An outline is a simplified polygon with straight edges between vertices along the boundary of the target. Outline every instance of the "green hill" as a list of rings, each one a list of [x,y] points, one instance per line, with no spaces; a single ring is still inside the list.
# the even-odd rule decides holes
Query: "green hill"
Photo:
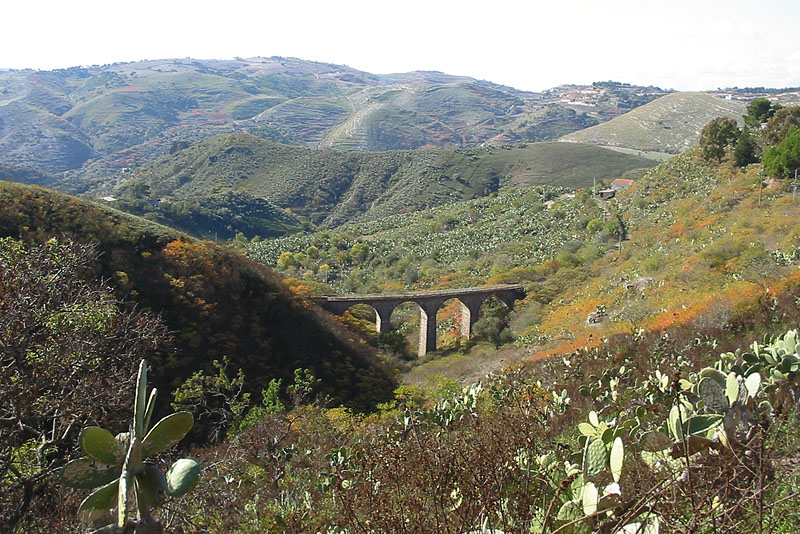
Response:
[[[313,148],[328,147],[354,151],[473,146],[488,142],[499,143],[548,140],[613,117],[621,111],[666,93],[660,89],[611,84],[592,86],[592,105],[564,102],[560,92],[531,93],[467,77],[431,72],[376,75],[342,66],[282,57],[257,58],[227,60],[163,59],[46,71],[20,70],[0,71],[0,162],[51,172],[69,171],[76,180],[97,179],[148,161],[168,151],[173,144],[195,141],[223,133],[247,132],[269,139]]]
[[[307,149],[273,143],[245,133],[227,136],[217,136],[164,156],[132,172],[119,175],[119,184],[111,192],[124,196],[146,185],[152,198],[196,198],[218,191],[234,191],[265,199],[279,207],[308,218],[315,224],[334,226],[357,219],[368,220],[487,195],[503,185],[554,185],[576,188],[590,186],[595,178],[599,180],[613,178],[633,169],[651,167],[655,163],[639,156],[616,153],[587,145],[547,143],[473,149],[402,151],[362,153]]]
[[[25,168],[20,168],[4,164],[0,164],[0,180],[10,181],[36,185],[52,187],[58,180],[53,176],[43,172]]]
[[[647,103],[609,121],[562,137],[562,141],[578,142],[659,152],[678,153],[696,144],[703,127],[715,117],[729,117],[740,121],[746,109],[746,104],[740,101],[727,100],[705,93],[672,93]]]
[[[325,315],[289,294],[270,271],[231,251],[206,242],[194,241],[170,229],[124,213],[37,187],[0,182],[0,236],[22,237],[26,240],[42,241],[54,236],[96,243],[99,255],[94,275],[112,284],[117,297],[132,305],[159,315],[175,336],[172,344],[154,364],[157,380],[169,392],[198,370],[213,371],[211,361],[229,359],[232,369],[242,369],[247,377],[245,389],[258,393],[273,378],[282,378],[289,383],[296,368],[310,368],[322,382],[321,390],[337,401],[358,409],[368,409],[391,392],[394,381],[377,361],[373,353],[358,343],[354,334],[344,331]]]

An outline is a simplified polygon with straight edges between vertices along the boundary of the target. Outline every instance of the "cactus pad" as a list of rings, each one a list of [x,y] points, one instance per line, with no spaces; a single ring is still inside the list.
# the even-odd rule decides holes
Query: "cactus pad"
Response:
[[[110,465],[121,465],[125,452],[110,432],[102,428],[95,426],[84,428],[79,437],[79,443],[82,450],[88,455],[103,464]]]
[[[760,388],[761,384],[761,378],[760,374],[756,372],[748,376],[745,381],[745,386],[747,390],[748,394],[750,398],[754,398],[757,394]]]
[[[143,458],[163,451],[180,441],[189,431],[193,425],[193,417],[191,413],[184,411],[174,413],[161,419],[148,433],[145,437],[142,443],[143,453]]]
[[[117,479],[100,488],[85,498],[79,507],[78,512],[78,516],[80,520],[88,523],[98,519],[117,504],[118,489],[119,485]]]
[[[69,462],[60,471],[61,482],[70,487],[78,489],[92,489],[99,486],[103,486],[119,478],[121,471],[119,467],[112,467],[104,469],[98,468],[95,461],[89,458],[80,458]]]
[[[720,413],[723,412],[729,408],[729,402],[723,389],[715,379],[708,377],[703,377],[697,385],[697,392],[708,411]]]
[[[173,463],[166,475],[166,491],[169,496],[174,497],[178,497],[183,495],[189,491],[198,483],[201,467],[198,461],[192,458],[182,458]]]
[[[606,446],[601,440],[595,439],[590,442],[586,449],[584,461],[584,473],[587,478],[594,477],[605,469],[607,461],[608,453]]]
[[[740,385],[737,379],[737,375],[731,371],[726,378],[725,393],[730,405],[734,405],[739,398],[740,394]]]
[[[136,395],[134,401],[134,436],[141,439],[144,435],[146,430],[144,427],[144,417],[146,408],[147,366],[146,361],[142,360],[140,363],[137,381]]]
[[[585,515],[592,515],[597,512],[599,496],[597,488],[592,482],[588,482],[583,489],[582,500],[583,510]]]
[[[143,472],[135,478],[135,486],[137,498],[141,503],[149,509],[155,508],[161,504],[165,498],[167,485],[165,476],[159,468],[152,464],[145,464]]]
[[[609,457],[609,463],[612,475],[615,482],[619,482],[621,476],[624,457],[624,450],[623,443],[620,437],[616,437],[612,445]]]

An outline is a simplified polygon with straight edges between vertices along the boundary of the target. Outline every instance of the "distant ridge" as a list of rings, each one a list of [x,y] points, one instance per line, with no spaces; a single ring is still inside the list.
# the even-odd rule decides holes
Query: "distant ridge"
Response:
[[[564,134],[607,120],[665,93],[661,90],[606,82],[586,88],[573,86],[537,94],[481,80],[429,70],[376,75],[341,65],[279,57],[220,60],[166,59],[76,67],[49,71],[9,70],[0,72],[0,162],[52,173],[68,172],[78,179],[95,178],[140,165],[170,150],[174,144],[189,143],[220,134],[246,132],[270,140],[312,148],[327,147],[350,151],[368,151],[444,147],[448,148],[553,140]]]

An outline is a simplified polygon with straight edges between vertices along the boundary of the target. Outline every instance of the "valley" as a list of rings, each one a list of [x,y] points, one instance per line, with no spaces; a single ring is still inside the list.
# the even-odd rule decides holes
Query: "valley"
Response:
[[[129,532],[153,510],[168,532],[480,533],[791,532],[798,525],[797,418],[800,300],[800,207],[793,170],[800,167],[800,112],[796,89],[734,88],[688,93],[614,82],[559,86],[539,93],[432,71],[377,75],[337,65],[277,57],[227,60],[164,59],[47,71],[0,70],[0,463],[0,519],[8,533],[77,530],[76,514],[98,532]],[[144,407],[145,390],[135,392],[134,419],[175,412],[194,427],[142,438],[79,428],[126,430],[136,370],[143,359],[160,399]],[[185,493],[147,477],[138,455],[155,451],[154,439],[165,449],[155,463],[191,455],[199,474]]]

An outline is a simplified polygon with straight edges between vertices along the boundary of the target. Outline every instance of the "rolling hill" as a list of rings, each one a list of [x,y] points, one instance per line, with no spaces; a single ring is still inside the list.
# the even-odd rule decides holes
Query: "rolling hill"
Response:
[[[531,93],[467,77],[421,71],[402,74],[376,75],[346,67],[290,58],[273,57],[226,60],[164,59],[47,71],[15,70],[0,72],[0,162],[56,173],[69,171],[78,178],[98,178],[145,162],[168,151],[174,143],[192,142],[221,133],[248,132],[267,139],[313,148],[324,147],[358,151],[473,146],[488,142],[544,141],[607,119],[666,93],[660,89],[603,83],[586,90],[591,102],[576,96],[582,88],[571,86],[544,93]]]
[[[729,117],[740,121],[746,109],[746,104],[740,101],[722,99],[707,93],[674,93],[661,97],[607,122],[562,136],[561,141],[577,142],[658,152],[677,153],[686,150],[697,143],[702,128],[715,117]]]
[[[323,226],[335,226],[354,220],[371,219],[487,195],[503,185],[555,185],[574,188],[590,186],[595,178],[599,180],[615,178],[628,171],[654,166],[655,162],[637,156],[612,152],[587,145],[556,143],[541,143],[469,149],[435,149],[411,151],[353,152],[308,149],[270,142],[247,133],[213,137],[159,158],[135,171],[118,174],[112,188],[99,181],[94,193],[109,192],[126,198],[145,185],[151,198],[185,199],[198,198],[220,191],[232,191],[263,199]]]
[[[152,364],[160,387],[171,391],[199,370],[213,371],[212,361],[228,359],[233,369],[242,369],[247,375],[246,389],[257,394],[273,378],[291,379],[296,368],[309,368],[321,381],[322,392],[356,409],[369,409],[389,395],[394,386],[394,380],[377,360],[372,352],[325,314],[292,296],[271,272],[228,249],[206,242],[195,241],[168,228],[125,213],[38,187],[0,181],[0,235],[40,242],[55,237],[97,244],[97,263],[91,275],[103,280],[113,288],[116,297],[127,305],[159,315],[173,335],[173,341]]]

